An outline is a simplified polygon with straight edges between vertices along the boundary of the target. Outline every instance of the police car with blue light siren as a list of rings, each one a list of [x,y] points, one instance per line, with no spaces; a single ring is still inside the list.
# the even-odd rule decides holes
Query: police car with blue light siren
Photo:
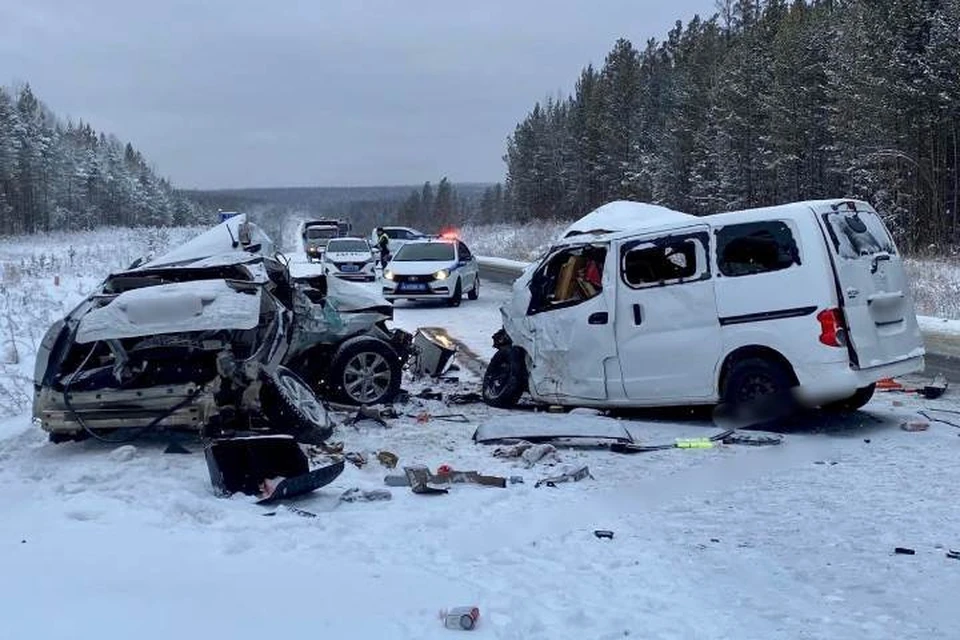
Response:
[[[435,238],[409,241],[399,248],[383,271],[383,281],[382,294],[387,300],[442,301],[451,306],[459,306],[464,295],[472,301],[479,297],[480,283],[478,262],[464,243],[454,233],[447,233]]]

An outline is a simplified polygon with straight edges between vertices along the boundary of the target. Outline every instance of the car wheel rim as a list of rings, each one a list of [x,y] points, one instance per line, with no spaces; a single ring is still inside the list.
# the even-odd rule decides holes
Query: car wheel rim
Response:
[[[746,377],[740,388],[738,396],[740,401],[744,402],[748,402],[759,398],[776,394],[777,390],[777,386],[773,379],[767,375],[758,373]]]
[[[501,390],[505,387],[509,377],[510,370],[508,365],[505,362],[493,370],[488,377],[488,383],[487,387],[495,394],[499,394]]]
[[[316,425],[326,425],[326,413],[322,405],[318,402],[314,393],[302,383],[291,376],[285,375],[281,375],[279,379],[280,385],[288,399],[312,422]]]
[[[389,364],[383,356],[374,352],[363,352],[355,356],[348,361],[344,369],[343,380],[343,387],[346,393],[354,400],[362,403],[377,400],[388,390],[392,380],[392,372]]]

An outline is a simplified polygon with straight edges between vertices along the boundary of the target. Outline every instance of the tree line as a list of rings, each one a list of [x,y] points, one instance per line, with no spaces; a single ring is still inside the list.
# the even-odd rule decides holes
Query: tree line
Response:
[[[949,0],[721,0],[714,16],[676,24],[663,41],[651,40],[639,51],[626,39],[618,40],[600,68],[584,67],[570,96],[538,102],[507,140],[507,175],[499,215],[506,219],[574,218],[614,198],[653,202],[698,215],[813,198],[847,196],[863,198],[877,206],[906,250],[918,251],[957,242],[960,177],[960,1]]]
[[[194,223],[208,218],[197,204],[175,191],[167,180],[157,176],[137,150],[113,136],[95,130],[86,122],[65,122],[55,116],[34,94],[28,84],[13,91],[0,86],[0,234],[31,233],[56,229],[74,230],[106,225],[131,226],[164,226]]]

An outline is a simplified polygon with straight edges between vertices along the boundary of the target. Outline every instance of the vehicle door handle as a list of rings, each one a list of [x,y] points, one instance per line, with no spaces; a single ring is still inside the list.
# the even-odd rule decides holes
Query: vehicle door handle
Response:
[[[591,325],[603,325],[608,323],[608,312],[595,312],[588,317],[588,323]]]
[[[851,299],[856,298],[859,294],[860,293],[859,289],[852,287],[848,287],[846,290],[847,297]]]
[[[871,274],[875,273],[878,269],[880,260],[890,261],[891,257],[889,253],[884,252],[876,254],[872,261],[870,270]]]
[[[642,315],[642,307],[639,303],[632,304],[634,322],[637,326],[641,325],[643,320]]]

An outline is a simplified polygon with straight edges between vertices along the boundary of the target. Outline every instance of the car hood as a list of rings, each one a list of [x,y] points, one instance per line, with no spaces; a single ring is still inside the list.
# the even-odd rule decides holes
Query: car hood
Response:
[[[255,328],[259,322],[261,291],[259,287],[247,286],[239,290],[220,278],[162,285],[131,290],[120,294],[103,306],[92,310],[81,319],[77,328],[76,343],[86,343],[102,340],[138,337],[149,335],[211,330],[245,330]]]
[[[328,276],[326,280],[327,286],[327,298],[333,301],[334,305],[338,311],[345,312],[370,311],[385,311],[392,317],[392,304],[383,297],[379,292],[372,290],[366,285]]]
[[[453,270],[457,265],[456,261],[392,261],[388,264],[387,268],[397,275],[430,275],[442,269]]]
[[[326,256],[329,261],[340,262],[362,262],[372,260],[372,256],[370,252],[333,252],[327,251]]]
[[[221,263],[230,262],[229,256],[235,256],[237,261],[249,259],[252,254],[273,255],[273,244],[269,237],[255,224],[248,223],[246,227],[250,232],[249,244],[245,245],[241,243],[241,226],[247,222],[245,213],[232,217],[170,251],[137,268],[144,270],[190,263],[216,256]],[[253,245],[260,245],[259,251],[249,251]]]

